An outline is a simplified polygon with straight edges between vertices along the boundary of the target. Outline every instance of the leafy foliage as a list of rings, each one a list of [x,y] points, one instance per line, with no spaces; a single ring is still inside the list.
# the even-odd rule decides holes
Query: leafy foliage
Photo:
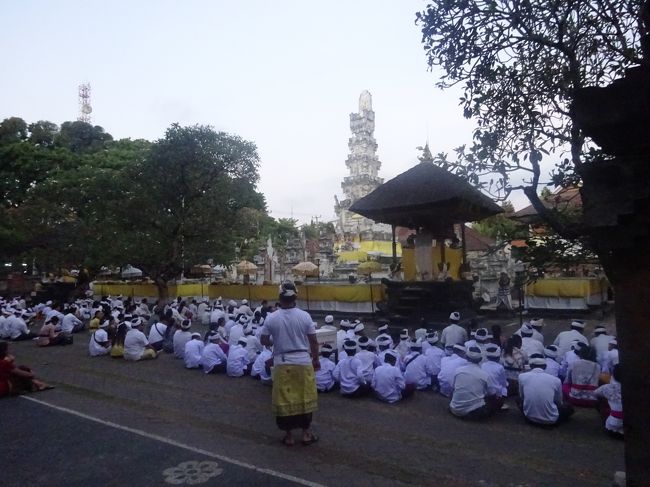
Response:
[[[511,217],[515,212],[512,203],[505,201],[502,205],[504,212],[488,218],[473,224],[472,227],[480,233],[489,237],[503,241],[509,241],[515,239],[524,239],[528,237],[528,227],[515,221]]]
[[[541,173],[540,163],[545,156],[556,160],[553,181],[560,184],[575,184],[579,182],[585,144],[584,136],[576,125],[570,108],[573,92],[586,86],[603,85],[622,75],[626,68],[640,61],[638,14],[643,0],[623,0],[558,2],[553,0],[530,1],[492,0],[437,0],[429,3],[425,10],[416,14],[416,22],[422,29],[424,47],[430,67],[441,67],[444,73],[438,85],[443,89],[460,83],[465,91],[460,101],[465,116],[478,121],[472,145],[457,148],[453,158],[439,153],[435,161],[481,187],[497,198],[506,199],[514,189],[522,189],[538,212],[558,231],[566,235],[577,235],[577,229],[564,227],[551,212],[546,211],[538,196]],[[511,183],[514,173],[524,179],[524,185],[514,187]]]

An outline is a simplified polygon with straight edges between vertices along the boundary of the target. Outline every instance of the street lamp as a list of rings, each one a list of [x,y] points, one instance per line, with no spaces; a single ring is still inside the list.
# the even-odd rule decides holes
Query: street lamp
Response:
[[[316,261],[318,276],[318,282],[320,282],[320,258],[316,258],[315,261]]]

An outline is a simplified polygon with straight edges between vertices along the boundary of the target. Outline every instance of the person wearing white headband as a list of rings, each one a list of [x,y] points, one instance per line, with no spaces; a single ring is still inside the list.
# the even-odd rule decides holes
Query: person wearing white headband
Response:
[[[142,320],[139,318],[133,318],[130,323],[131,328],[126,334],[124,341],[124,359],[127,360],[136,361],[157,358],[157,352],[150,346],[147,338],[144,333],[139,329],[142,327]]]
[[[608,334],[606,326],[603,324],[594,327],[594,338],[591,339],[590,346],[595,350],[597,361],[603,371],[604,371],[608,368],[607,359],[607,353],[609,349],[609,343],[614,337]]]
[[[226,367],[227,357],[221,345],[221,336],[216,330],[210,332],[208,335],[208,342],[204,347],[201,356],[201,360],[200,364],[205,374],[209,374],[226,373]]]
[[[328,392],[334,389],[337,384],[334,378],[333,373],[336,366],[334,362],[330,358],[333,352],[333,347],[328,344],[323,344],[321,347],[319,360],[320,366],[320,370],[316,371],[316,384],[318,392]]]
[[[424,352],[424,353],[430,362],[432,370],[431,380],[432,388],[436,393],[439,389],[438,379],[437,377],[441,369],[441,362],[445,355],[444,350],[438,346],[439,342],[438,331],[429,331],[424,338],[429,345]]]
[[[309,314],[297,307],[298,290],[292,281],[286,281],[279,287],[279,309],[267,315],[261,337],[261,344],[268,347],[273,344],[273,361],[274,371],[273,375],[272,406],[278,428],[286,433],[282,441],[285,446],[294,445],[293,429],[302,429],[302,444],[306,446],[318,441],[318,436],[312,432],[311,427],[313,413],[318,407],[318,393],[316,388],[315,371],[319,371],[319,347],[312,318]]]
[[[107,330],[109,326],[108,320],[106,320],[99,325],[97,329],[92,332],[89,343],[89,355],[93,357],[96,356],[100,356],[109,354],[111,350],[111,343],[108,337]]]
[[[376,368],[371,386],[374,393],[375,397],[381,401],[389,403],[395,403],[412,395],[415,390],[414,385],[407,385],[401,370],[397,365],[398,353],[393,350],[388,350],[384,356],[384,362]]]
[[[340,328],[337,332],[337,346],[339,354],[343,351],[343,344],[346,339],[351,338],[349,333],[351,325],[348,319],[342,319],[339,324],[339,328]]]
[[[242,336],[233,344],[231,344],[228,352],[227,365],[227,375],[230,377],[241,377],[250,373],[250,369],[248,357],[248,353],[246,349],[247,339]]]
[[[399,337],[400,339],[398,343],[394,346],[394,350],[398,353],[402,362],[403,362],[409,351],[410,337],[408,329],[403,329]]]
[[[412,339],[410,347],[410,352],[405,359],[404,364],[404,377],[407,384],[410,384],[418,390],[426,390],[430,388],[432,384],[432,376],[436,376],[439,371],[428,357],[422,353],[422,343],[420,340]]]
[[[544,350],[544,354],[546,358],[546,365],[545,372],[558,378],[560,374],[560,364],[557,360],[557,355],[558,351],[557,346],[553,345],[548,345]]]
[[[184,320],[181,324],[180,329],[175,331],[173,338],[173,352],[175,357],[179,359],[184,359],[184,355],[185,347],[186,343],[191,339],[191,322],[188,320]]]
[[[244,335],[244,326],[248,321],[246,315],[240,315],[239,318],[230,328],[228,336],[228,344],[231,346],[235,345],[240,338]]]
[[[453,384],[454,376],[458,368],[468,363],[465,357],[465,347],[457,344],[452,346],[451,351],[451,355],[442,358],[441,363],[441,369],[438,375],[439,392],[446,397],[451,397],[453,390]]]
[[[204,343],[200,333],[195,332],[191,334],[191,339],[186,343],[184,353],[184,364],[186,369],[196,369],[201,367],[201,359],[205,344]]]
[[[460,314],[457,312],[452,312],[449,318],[450,324],[441,331],[440,341],[443,346],[458,344],[463,344],[468,341],[467,331],[459,324],[460,320]]]
[[[550,374],[545,373],[546,363],[545,358],[531,358],[529,364],[532,370],[519,374],[519,397],[516,402],[528,423],[539,425],[557,425],[567,420],[574,412],[572,406],[563,404],[562,381]]]
[[[504,367],[500,362],[501,356],[501,350],[499,346],[495,344],[488,344],[484,351],[485,361],[481,363],[481,368],[488,374],[489,380],[489,388],[494,392],[498,402],[497,406],[503,409],[504,399],[507,395],[508,389],[508,383]]]
[[[370,383],[367,383],[363,373],[363,366],[360,360],[355,356],[357,351],[357,343],[351,339],[344,342],[344,350],[347,356],[339,360],[333,372],[334,379],[340,384],[340,391],[342,396],[350,398],[356,398],[365,396],[371,391]]]
[[[521,349],[528,357],[536,353],[540,354],[544,354],[544,347],[543,343],[533,337],[534,329],[529,325],[525,325],[520,328],[522,340],[522,345]]]
[[[564,331],[559,333],[553,343],[558,347],[558,356],[562,357],[571,349],[571,344],[575,341],[579,341],[589,346],[589,341],[583,334],[585,323],[579,320],[573,320],[570,325],[570,330]]]
[[[449,406],[449,410],[454,416],[462,418],[483,419],[492,415],[497,409],[497,402],[495,398],[497,391],[490,389],[490,383],[488,375],[479,365],[483,358],[482,350],[476,346],[471,346],[466,351],[466,364],[459,367],[454,376],[452,399]]]
[[[606,368],[605,372],[609,373],[611,374],[615,365],[619,364],[619,354],[617,340],[614,336],[608,344],[609,348],[606,357]]]

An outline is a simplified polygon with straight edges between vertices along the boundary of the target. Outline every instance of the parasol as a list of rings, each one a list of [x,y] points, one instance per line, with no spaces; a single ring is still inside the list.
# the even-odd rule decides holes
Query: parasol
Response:
[[[291,269],[293,273],[307,276],[308,275],[312,275],[316,274],[318,270],[318,266],[310,262],[300,262]]]
[[[246,260],[243,260],[236,265],[236,269],[239,274],[249,274],[247,275],[255,274],[257,270],[257,266],[253,263]]]

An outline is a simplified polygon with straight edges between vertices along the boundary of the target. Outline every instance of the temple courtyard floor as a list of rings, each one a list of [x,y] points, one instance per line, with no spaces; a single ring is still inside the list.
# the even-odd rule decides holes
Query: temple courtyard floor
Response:
[[[623,470],[623,442],[607,437],[595,410],[578,410],[569,422],[554,430],[528,426],[511,398],[508,403],[511,408],[480,424],[456,419],[447,411],[448,399],[426,391],[405,402],[389,406],[371,398],[348,400],[335,393],[319,395],[319,411],[314,414],[314,428],[321,440],[310,446],[283,447],[271,413],[271,388],[251,379],[209,375],[184,369],[182,362],[164,353],[155,361],[132,363],[107,357],[91,358],[87,356],[88,333],[80,333],[72,346],[39,349],[30,341],[10,345],[17,363],[31,366],[39,376],[57,387],[53,390],[0,401],[3,486],[168,485],[353,485],[366,486],[428,485],[447,486],[609,486],[616,470]],[[566,326],[566,319],[547,320],[549,338]],[[513,321],[499,320],[507,334],[515,330]],[[588,337],[597,320],[589,318]]]

